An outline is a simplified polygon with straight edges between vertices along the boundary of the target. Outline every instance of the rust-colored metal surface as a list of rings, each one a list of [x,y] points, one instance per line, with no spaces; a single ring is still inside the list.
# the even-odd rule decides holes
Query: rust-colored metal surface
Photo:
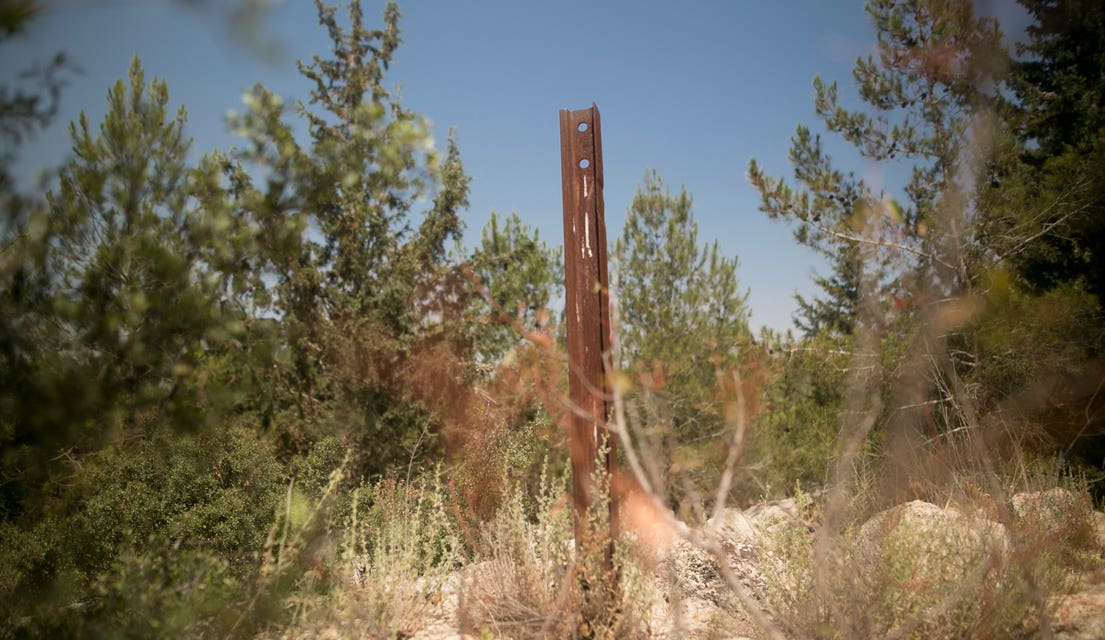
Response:
[[[560,112],[564,229],[567,341],[569,372],[569,393],[572,409],[569,413],[569,434],[573,475],[573,499],[576,512],[575,531],[578,548],[585,542],[587,513],[597,489],[593,482],[596,477],[608,479],[615,463],[613,439],[608,438],[605,426],[609,413],[609,393],[605,368],[611,345],[611,332],[607,264],[607,246],[604,215],[600,113],[596,105],[586,109]],[[609,543],[611,549],[618,530],[615,504],[611,498]],[[597,459],[603,444],[609,446],[602,460]]]

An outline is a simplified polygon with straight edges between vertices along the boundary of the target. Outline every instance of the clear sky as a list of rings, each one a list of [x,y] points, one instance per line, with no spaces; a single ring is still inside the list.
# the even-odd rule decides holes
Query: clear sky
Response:
[[[775,175],[789,175],[788,140],[798,123],[817,125],[812,99],[812,77],[840,80],[843,95],[852,91],[850,69],[857,56],[872,50],[874,35],[860,1],[798,0],[777,1],[523,0],[408,0],[401,2],[403,41],[386,83],[401,90],[405,105],[431,119],[440,145],[455,126],[465,167],[473,180],[465,243],[474,244],[491,211],[516,212],[553,245],[562,241],[558,111],[597,104],[601,110],[608,238],[619,234],[627,206],[646,169],[654,167],[674,190],[683,184],[694,197],[701,241],[719,240],[724,252],[741,260],[738,275],[749,292],[753,327],[790,328],[794,293],[814,294],[809,276],[822,262],[793,241],[790,229],[758,212],[758,196],[744,176],[752,156]],[[294,61],[327,51],[327,33],[318,25],[312,0],[277,0],[262,26],[264,36],[280,45],[271,61],[239,43],[217,11],[189,8],[189,2],[54,0],[24,34],[0,46],[0,82],[8,82],[16,71],[64,49],[84,69],[64,93],[60,121],[23,152],[24,166],[57,165],[69,149],[64,125],[83,109],[97,123],[105,111],[105,92],[137,53],[149,75],[167,79],[173,104],[186,106],[196,153],[236,145],[223,120],[227,111],[241,108],[241,94],[258,81],[290,101],[307,98],[308,87],[295,70]],[[378,25],[384,2],[363,0],[369,24]],[[881,169],[855,163],[851,168],[877,179]],[[854,163],[844,146],[830,146]]]

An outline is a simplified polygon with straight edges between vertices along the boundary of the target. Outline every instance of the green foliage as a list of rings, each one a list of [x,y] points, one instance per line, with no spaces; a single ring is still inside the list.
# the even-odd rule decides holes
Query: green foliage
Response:
[[[867,110],[852,111],[841,105],[838,85],[814,79],[815,107],[826,129],[854,145],[862,157],[872,162],[907,161],[913,165],[912,177],[903,190],[909,202],[904,206],[889,194],[877,193],[857,176],[839,171],[822,147],[821,138],[801,124],[793,138],[790,155],[799,189],[765,175],[753,159],[748,172],[763,198],[761,209],[771,217],[796,221],[795,239],[832,258],[834,276],[818,281],[830,296],[826,301],[850,320],[855,319],[856,295],[880,306],[870,319],[861,314],[857,319],[880,324],[897,314],[891,300],[911,293],[917,280],[946,295],[971,286],[972,225],[957,179],[961,171],[968,170],[971,116],[983,114],[998,99],[994,88],[1006,60],[996,22],[974,17],[971,3],[954,0],[876,0],[866,5],[878,38],[877,52],[858,59],[852,74]],[[818,319],[815,312],[806,322]]]
[[[169,485],[163,493],[175,497],[178,502],[173,507],[181,510],[174,533],[181,538],[200,547],[233,553],[257,548],[262,541],[260,534],[270,522],[278,487],[283,484],[283,473],[264,444],[258,442],[253,432],[238,433],[232,432],[199,439],[182,453],[193,458],[161,465]]]
[[[1027,139],[1039,144],[1038,153],[1043,156],[1061,155],[1067,148],[1079,148],[1099,135],[1105,122],[1105,56],[1102,52],[1105,41],[1105,10],[1098,3],[1087,0],[1019,0],[1034,20],[1027,30],[1028,40],[1018,45],[1019,58],[1014,66],[1011,83],[1017,95]]]
[[[493,211],[483,230],[480,243],[470,258],[472,269],[483,291],[480,300],[470,308],[478,317],[479,332],[473,341],[479,348],[478,358],[489,365],[498,362],[525,338],[524,334],[550,322],[548,310],[554,298],[561,293],[563,278],[560,249],[553,250],[540,240],[536,229],[531,229],[514,213],[503,219]]]
[[[260,85],[246,95],[247,112],[234,118],[234,127],[251,142],[226,169],[238,215],[256,224],[264,241],[252,261],[272,285],[253,297],[261,312],[279,316],[282,336],[275,359],[277,385],[281,392],[273,410],[289,412],[301,426],[283,436],[292,452],[303,451],[335,421],[346,422],[345,437],[357,448],[356,473],[378,473],[412,453],[410,446],[433,428],[434,419],[420,400],[405,391],[416,383],[402,379],[395,363],[430,340],[448,344],[461,340],[453,325],[458,277],[446,251],[462,230],[459,210],[467,205],[467,182],[454,138],[443,159],[434,151],[425,120],[404,108],[383,86],[384,74],[399,43],[398,10],[392,3],[385,11],[383,29],[366,29],[359,2],[349,6],[349,27],[340,25],[335,9],[319,3],[320,21],[330,34],[333,57],[299,65],[300,71],[314,86],[309,104],[297,107],[311,135],[308,146],[296,140],[282,100]],[[433,203],[415,226],[414,207],[430,195]],[[261,167],[263,177],[253,181],[243,167]],[[401,446],[372,450],[394,441]]]
[[[182,435],[166,429],[156,430],[145,437],[72,462],[72,483],[43,507],[45,516],[4,522],[3,571],[0,592],[8,610],[0,626],[7,634],[20,627],[33,635],[51,635],[59,630],[80,636],[87,622],[92,636],[133,625],[156,625],[158,619],[170,627],[135,633],[172,636],[189,624],[200,623],[225,606],[239,581],[252,573],[257,551],[261,549],[284,485],[283,471],[269,448],[257,440],[254,430],[234,426]],[[59,627],[38,627],[51,619],[57,619]]]
[[[984,349],[980,371],[984,385],[995,380],[994,393],[1006,405],[1015,405],[1047,435],[1045,442],[1098,469],[1105,465],[1105,430],[1095,389],[1100,378],[1100,360],[1105,349],[1105,271],[1101,247],[1105,245],[1105,174],[1101,169],[1105,151],[1105,91],[1101,90],[1105,61],[1101,53],[1105,39],[1105,13],[1097,3],[1074,0],[1044,1],[1026,0],[1022,3],[1033,18],[1008,80],[1015,96],[1003,106],[1012,133],[1002,142],[981,200],[988,213],[985,242],[996,249],[1011,283],[995,288],[1000,292],[980,326]],[[1006,319],[991,308],[1003,303],[1011,308]],[[1046,403],[1025,401],[1049,393]],[[1028,321],[1021,327],[1012,327],[1022,315]]]
[[[77,159],[63,172],[59,191],[51,196],[52,249],[46,267],[57,284],[53,310],[59,323],[73,327],[85,352],[81,364],[98,375],[77,376],[86,390],[100,396],[92,401],[111,402],[121,393],[132,391],[136,402],[164,402],[177,391],[172,382],[196,368],[202,343],[224,337],[226,321],[217,312],[217,294],[190,244],[189,231],[201,223],[204,213],[188,206],[186,157],[190,141],[184,137],[184,110],[167,119],[168,90],[165,84],[156,80],[147,88],[138,59],[131,64],[128,83],[117,82],[108,95],[109,110],[95,138],[85,117],[70,129]],[[88,378],[100,379],[98,390],[87,384]]]
[[[997,192],[1007,197],[994,200],[1000,232],[1019,231],[1013,238],[1028,236],[1034,241],[1003,246],[1025,283],[1037,292],[1068,282],[1081,281],[1100,301],[1105,295],[1105,269],[1100,251],[1105,237],[1102,208],[1105,197],[1105,178],[1100,167],[1105,149],[1105,90],[1101,89],[1105,78],[1105,13],[1097,3],[1069,0],[1050,2],[1024,0],[1023,4],[1035,21],[1027,30],[1028,40],[1018,45],[1019,58],[1013,66],[1009,83],[1017,98],[1005,106],[1016,129],[1017,143],[1009,150],[1012,157],[996,168],[994,179]]]
[[[13,607],[7,612],[0,626],[5,637],[94,638],[119,636],[158,638],[213,636],[221,624],[220,618],[225,616],[225,604],[238,595],[242,583],[228,571],[226,560],[215,553],[196,549],[179,549],[166,540],[151,538],[141,544],[127,545],[116,559],[88,586],[82,587],[74,576],[58,580],[48,592],[35,592],[35,599],[5,599]]]
[[[855,330],[860,301],[861,275],[858,248],[855,243],[847,243],[837,251],[826,256],[832,265],[830,275],[813,275],[814,284],[823,292],[823,297],[809,300],[795,293],[795,300],[798,306],[794,319],[796,327],[807,335],[812,336],[825,332],[849,337]]]
[[[1084,97],[1087,111],[1069,123],[1074,128],[1099,126],[1095,108],[1097,62],[1073,62],[1075,55],[1094,49],[1097,13],[1077,3],[1025,3],[1037,21],[1020,53],[1029,55],[1011,66],[995,21],[974,16],[972,4],[955,0],[879,0],[867,4],[878,38],[878,51],[857,60],[853,75],[864,108],[846,109],[836,84],[815,79],[815,107],[826,129],[846,140],[870,163],[907,162],[913,173],[899,194],[876,192],[857,176],[840,171],[810,128],[800,125],[791,143],[795,183],[767,177],[753,160],[749,176],[763,197],[761,208],[770,217],[795,222],[796,239],[829,257],[832,273],[816,280],[823,294],[812,302],[800,299],[798,323],[813,339],[844,337],[837,345],[819,344],[826,359],[835,351],[851,352],[850,376],[823,377],[837,398],[830,406],[874,412],[870,451],[892,458],[907,484],[923,451],[949,444],[944,435],[968,431],[991,443],[991,454],[1010,451],[998,443],[1010,439],[1047,450],[1069,444],[1074,407],[1094,406],[1091,391],[1079,396],[1097,370],[1093,363],[1100,353],[1102,317],[1096,291],[1101,261],[1096,259],[1100,185],[1095,134],[1081,136],[1079,148],[1063,147],[1059,113],[1068,102],[1046,96],[1060,86]],[[1078,437],[1094,436],[1099,421],[1092,410]],[[826,420],[811,416],[809,430],[820,433]],[[787,396],[794,411],[805,402],[800,394]],[[856,423],[840,416],[843,435]],[[1013,87],[1021,102],[1009,102],[1007,87]],[[1083,16],[1088,22],[1078,27],[1069,15]],[[846,379],[854,378],[853,392],[845,393]],[[1042,389],[1069,389],[1046,397]],[[774,408],[765,419],[780,419]],[[805,363],[811,376],[817,363]]]
[[[244,330],[243,317],[222,304],[221,276],[203,258],[199,240],[217,220],[190,197],[193,175],[186,158],[190,142],[184,135],[185,112],[169,115],[167,86],[156,79],[148,86],[137,58],[131,65],[128,82],[118,82],[108,94],[109,110],[96,135],[85,117],[71,127],[75,158],[61,171],[59,185],[46,202],[5,227],[4,242],[14,259],[0,273],[0,295],[11,304],[3,315],[0,388],[0,423],[5,423],[3,472],[8,490],[20,494],[40,482],[47,466],[44,459],[62,451],[79,453],[95,449],[110,439],[133,437],[161,418],[190,429],[218,417],[222,391],[218,379],[206,385],[202,366],[211,355],[222,352]],[[18,513],[21,498],[11,495],[3,509]]]
[[[201,549],[180,549],[166,540],[151,539],[136,548],[125,548],[107,571],[99,576],[91,589],[97,603],[79,620],[63,619],[67,626],[53,629],[48,633],[90,637],[126,637],[171,638],[185,636],[199,637],[215,635],[227,616],[226,606],[240,591],[242,584],[229,569],[223,555]]]
[[[691,198],[684,188],[677,196],[665,187],[656,172],[647,173],[628,210],[624,228],[615,245],[614,255],[617,271],[616,303],[618,308],[620,361],[616,364],[638,376],[648,375],[666,401],[661,413],[671,417],[669,437],[679,444],[677,450],[669,449],[675,469],[698,469],[704,464],[716,467],[717,438],[725,428],[717,372],[733,368],[739,364],[741,343],[749,343],[747,294],[740,292],[736,272],[738,261],[723,255],[716,241],[703,247],[698,242],[698,226],[693,217]]]
[[[716,241],[706,246],[699,246],[697,222],[693,219],[691,196],[684,190],[674,196],[654,171],[645,176],[628,210],[624,229],[616,242],[614,255],[618,271],[617,301],[621,323],[619,334],[624,364],[639,363],[649,366],[654,359],[683,371],[672,371],[673,378],[701,381],[712,377],[714,365],[711,355],[719,355],[723,364],[731,365],[738,341],[748,336],[746,294],[740,292],[736,276],[737,260],[723,256]]]
[[[459,248],[469,187],[454,134],[439,154],[425,119],[405,108],[384,82],[401,40],[398,8],[388,3],[379,29],[368,28],[358,1],[345,12],[316,3],[332,51],[298,66],[313,88],[307,103],[290,106],[260,85],[245,94],[246,111],[230,118],[243,147],[191,159],[184,108],[172,109],[166,83],[146,78],[138,59],[108,93],[108,113],[98,127],[83,116],[70,127],[74,153],[45,197],[8,175],[21,143],[53,118],[70,64],[62,55],[0,94],[0,205],[0,635],[22,637],[408,635],[457,588],[458,569],[471,558],[468,610],[456,621],[471,631],[582,633],[582,615],[598,634],[643,634],[635,614],[652,606],[635,590],[647,572],[619,548],[623,590],[614,603],[595,548],[574,555],[563,483],[534,476],[556,433],[540,404],[560,387],[547,308],[560,296],[561,258],[515,215],[492,217],[470,257]],[[1099,465],[1094,449],[1075,446],[1101,436],[1100,361],[1105,341],[1101,206],[1105,192],[1100,7],[1080,0],[1023,0],[1036,22],[1012,66],[994,21],[977,18],[966,0],[873,0],[868,6],[879,44],[853,71],[863,108],[851,111],[836,85],[815,80],[815,106],[824,126],[873,163],[907,162],[913,178],[889,194],[838,168],[810,127],[800,126],[792,140],[793,181],[769,178],[753,163],[749,171],[767,215],[794,223],[796,239],[830,260],[816,299],[798,299],[802,339],[765,334],[754,346],[734,260],[699,239],[689,194],[669,191],[654,171],[644,176],[615,247],[622,369],[636,444],[660,451],[643,465],[676,499],[713,485],[731,434],[750,429],[735,488],[743,499],[823,485],[835,462],[854,471],[857,486],[886,488],[853,496],[857,510],[820,527],[844,541],[836,557],[818,559],[803,531],[779,549],[788,562],[778,591],[804,635],[911,633],[1018,634],[1036,629],[1019,614],[1057,584],[1053,567],[1078,560],[1088,530],[1082,517],[1060,517],[1063,531],[1043,530],[1049,519],[1004,518],[1019,527],[1013,557],[979,570],[986,579],[973,600],[955,592],[956,554],[934,555],[948,570],[934,578],[918,572],[906,551],[942,541],[935,533],[894,541],[874,556],[851,544],[847,526],[873,505],[917,492],[966,502],[996,486],[990,463],[997,453],[1040,448]],[[8,2],[0,10],[0,40],[18,32],[36,14],[36,2]],[[454,447],[448,482],[425,468],[448,445]],[[816,584],[817,562],[860,567]],[[893,476],[871,459],[905,459]],[[858,432],[860,460],[840,453]],[[604,497],[590,523],[603,528]]]
[[[433,148],[424,119],[405,110],[383,87],[383,74],[398,43],[398,10],[389,6],[382,31],[365,28],[359,6],[350,7],[351,27],[341,28],[334,10],[319,4],[320,18],[334,40],[335,60],[318,59],[300,68],[315,84],[312,106],[302,108],[311,141],[301,146],[280,100],[260,87],[246,96],[249,111],[233,121],[247,148],[190,160],[184,109],[170,112],[168,88],[158,79],[148,82],[138,60],[108,94],[108,112],[97,130],[84,116],[71,127],[74,155],[45,201],[17,194],[6,173],[11,156],[2,156],[5,213],[0,288],[0,438],[3,634],[169,636],[253,629],[225,608],[246,584],[253,591],[249,614],[265,621],[299,582],[284,568],[264,578],[272,541],[273,514],[288,478],[301,475],[296,505],[333,490],[331,473],[341,460],[353,459],[357,474],[379,473],[430,448],[441,418],[413,382],[423,373],[397,364],[426,347],[462,353],[465,333],[456,328],[459,277],[448,251],[463,227],[457,212],[466,205],[467,181],[454,140],[442,158]],[[50,101],[0,94],[4,132],[17,143],[53,113]],[[426,198],[433,201],[417,225],[414,207]],[[55,75],[45,85],[56,99]]]
[[[293,460],[290,466],[298,487],[304,489],[313,494],[322,492],[329,482],[333,472],[341,467],[347,452],[345,445],[338,437],[331,436],[322,439],[315,443],[308,453],[304,456]]]
[[[1059,287],[1038,295],[1026,293],[1013,286],[1007,273],[996,272],[989,281],[991,293],[986,310],[980,314],[977,328],[980,351],[991,356],[983,360],[977,375],[985,384],[985,392],[995,400],[1009,397],[1029,384],[1078,371],[1083,366],[1086,345],[1100,343],[1102,327],[1099,308],[1094,297],[1074,286]]]
[[[460,532],[455,521],[446,512],[447,494],[433,473],[404,482],[387,479],[352,491],[351,508],[341,522],[341,542],[337,549],[323,557],[325,579],[330,587],[312,595],[301,589],[288,600],[296,604],[294,617],[279,628],[282,637],[306,637],[329,633],[345,637],[354,635],[381,638],[407,636],[424,627],[436,603],[447,597],[447,574],[460,566]]]
[[[755,482],[744,484],[741,497],[751,500],[789,495],[799,486],[809,489],[823,487],[829,479],[833,452],[836,447],[837,434],[841,427],[842,392],[849,355],[850,339],[830,332],[821,332],[800,339],[766,336],[763,341],[769,351],[772,374],[764,389],[764,410],[757,419],[749,439],[747,459]]]

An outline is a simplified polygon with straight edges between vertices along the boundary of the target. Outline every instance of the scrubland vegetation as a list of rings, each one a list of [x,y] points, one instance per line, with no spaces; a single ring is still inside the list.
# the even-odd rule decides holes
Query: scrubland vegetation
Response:
[[[798,336],[751,328],[736,259],[698,238],[691,196],[647,172],[610,251],[618,330],[610,377],[621,472],[608,483],[627,524],[608,574],[600,545],[575,547],[563,431],[566,379],[559,316],[561,256],[515,216],[493,216],[474,248],[459,245],[469,185],[456,139],[434,149],[426,123],[386,89],[385,71],[400,45],[399,9],[390,4],[376,27],[355,2],[347,10],[318,6],[334,48],[299,66],[314,87],[308,104],[290,105],[258,85],[230,124],[244,139],[240,147],[191,159],[185,110],[170,110],[169,88],[135,63],[111,89],[104,122],[72,122],[72,159],[38,184],[18,184],[12,170],[25,139],[51,120],[71,68],[63,57],[0,93],[2,240],[0,253],[0,631],[2,637],[732,637],[1050,637],[1065,632],[1066,594],[1102,588],[1105,473],[1105,11],[1097,2],[1022,0],[1034,21],[1023,44],[1009,51],[996,24],[958,0],[871,0],[868,9],[880,46],[856,64],[853,83],[814,81],[818,127],[800,126],[791,141],[792,177],[772,178],[753,161],[747,175],[762,195],[762,212],[791,224],[796,240],[829,258],[817,298],[799,299]],[[825,152],[818,129],[853,144],[865,160],[912,166],[910,183],[885,194],[839,168]],[[0,31],[6,39],[35,18],[36,2],[0,4]],[[602,532],[605,496],[586,525]]]

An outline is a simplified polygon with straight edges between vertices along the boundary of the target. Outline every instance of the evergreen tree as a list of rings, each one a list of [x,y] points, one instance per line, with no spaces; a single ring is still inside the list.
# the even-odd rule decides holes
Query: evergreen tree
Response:
[[[220,351],[242,326],[241,318],[219,307],[221,279],[204,260],[196,238],[216,221],[190,197],[193,171],[186,160],[190,142],[184,135],[184,109],[170,116],[166,83],[156,80],[147,84],[140,63],[134,59],[126,83],[118,81],[108,94],[109,110],[97,133],[84,116],[70,127],[75,158],[62,171],[57,191],[49,194],[47,207],[8,230],[13,255],[24,257],[4,273],[3,294],[16,314],[5,318],[1,412],[12,430],[5,434],[11,447],[41,448],[43,454],[65,447],[95,448],[105,433],[126,434],[142,427],[141,415],[152,407],[192,427],[200,419],[199,407],[210,402],[194,383],[197,368],[209,353]],[[216,414],[208,405],[203,413]]]
[[[763,197],[761,209],[771,217],[796,221],[795,239],[833,258],[835,276],[822,282],[835,290],[825,302],[842,310],[855,309],[855,299],[848,299],[857,282],[864,282],[874,299],[884,300],[878,322],[889,322],[897,310],[889,301],[909,295],[918,279],[947,293],[972,287],[975,262],[973,212],[960,180],[972,156],[961,152],[971,148],[971,117],[997,104],[997,85],[1005,56],[996,22],[974,16],[971,3],[960,0],[876,0],[866,5],[878,38],[877,53],[858,59],[852,74],[867,110],[850,110],[840,104],[838,84],[814,79],[816,110],[828,130],[854,145],[862,157],[872,162],[911,162],[913,176],[904,187],[905,207],[886,193],[877,192],[853,174],[840,171],[823,149],[820,137],[801,124],[792,140],[790,155],[799,188],[765,175],[754,160],[750,163],[749,177]]]
[[[810,128],[800,124],[790,143],[795,183],[768,177],[752,160],[749,177],[762,196],[761,210],[769,216],[794,222],[796,240],[831,258],[832,276],[819,278],[824,297],[802,306],[799,323],[812,332],[791,351],[820,350],[816,358],[786,358],[775,393],[795,394],[786,404],[809,409],[815,391],[829,412],[803,411],[793,415],[778,401],[760,424],[778,432],[761,438],[761,443],[827,442],[824,434],[841,432],[839,443],[859,435],[848,455],[859,451],[858,442],[877,443],[889,470],[887,485],[905,481],[924,449],[922,444],[966,424],[977,425],[983,398],[979,385],[964,384],[988,355],[965,325],[976,319],[969,304],[997,259],[990,246],[981,243],[989,216],[978,187],[988,178],[996,120],[1002,100],[1001,85],[1007,58],[995,20],[977,17],[967,0],[872,0],[866,5],[878,38],[875,52],[857,59],[852,73],[862,108],[846,108],[837,84],[814,79],[815,109],[827,131],[850,143],[866,163],[905,164],[913,171],[908,183],[889,192],[876,189],[855,174],[842,171]],[[833,361],[848,353],[847,379],[817,363]],[[873,421],[859,432],[855,412],[873,411]],[[810,376],[835,383],[793,384]],[[795,415],[809,416],[813,422],[794,425]],[[794,435],[792,427],[810,431],[811,437]],[[852,333],[832,334],[849,327]]]
[[[1011,81],[1017,99],[1009,104],[1017,139],[1011,142],[1012,161],[995,169],[993,206],[996,210],[993,239],[1012,260],[1025,284],[1038,293],[1065,283],[1079,283],[1100,301],[1105,299],[1105,177],[1100,168],[1105,157],[1105,12],[1100,3],[1077,0],[1022,0],[1034,21],[1028,29],[1028,41],[1018,46],[1019,58],[1013,66]]]
[[[746,293],[740,291],[736,273],[738,260],[724,256],[716,242],[700,246],[691,197],[684,188],[676,195],[666,188],[655,171],[649,171],[637,191],[628,210],[625,225],[615,244],[614,259],[617,270],[616,304],[618,308],[620,361],[615,364],[628,371],[648,376],[657,391],[666,398],[664,410],[671,417],[673,445],[665,445],[676,469],[697,469],[704,464],[715,471],[725,447],[716,446],[725,427],[717,372],[739,366],[742,346],[750,342]]]
[[[831,273],[827,275],[814,275],[813,281],[823,293],[824,297],[808,300],[799,294],[794,294],[798,306],[794,319],[797,328],[807,335],[829,332],[848,337],[854,331],[859,304],[860,282],[859,254],[855,243],[845,243],[838,252],[827,255],[831,265]]]
[[[737,260],[723,256],[716,241],[705,246],[698,245],[698,223],[694,220],[692,198],[684,189],[674,196],[655,171],[646,174],[628,210],[624,228],[616,242],[614,255],[618,270],[619,339],[624,365],[657,361],[698,371],[708,368],[710,377],[713,369],[711,354],[720,355],[730,365],[740,340],[748,337],[746,295],[740,291],[736,274]]]
[[[1069,147],[1077,148],[1094,140],[1105,125],[1105,8],[1091,0],[1019,0],[1034,21],[1027,29],[1028,40],[1017,46],[1019,58],[1014,65],[1012,83],[1023,113],[1022,136],[1039,146],[1035,155],[1051,156],[1060,154]]]
[[[488,365],[497,362],[525,337],[525,333],[537,329],[539,324],[549,321],[548,308],[562,288],[563,277],[560,251],[551,249],[540,239],[537,230],[524,225],[515,212],[503,220],[494,211],[483,230],[480,243],[469,260],[479,284],[483,289],[471,310],[476,316],[474,323],[479,329],[473,340],[480,360]]]
[[[961,0],[879,0],[867,3],[879,39],[876,53],[858,59],[853,74],[864,109],[844,108],[836,85],[815,80],[815,107],[827,130],[852,143],[868,163],[906,162],[913,167],[901,201],[840,170],[808,128],[800,126],[791,143],[796,185],[766,176],[753,160],[749,176],[762,195],[764,213],[796,223],[796,239],[831,257],[833,275],[817,280],[826,297],[801,305],[799,321],[813,339],[842,323],[817,321],[838,310],[853,316],[852,334],[866,336],[868,347],[860,349],[855,339],[828,345],[827,357],[841,350],[852,353],[854,372],[885,372],[852,387],[879,390],[878,440],[908,468],[925,443],[942,443],[944,435],[987,428],[996,441],[1024,428],[1047,431],[1052,443],[1068,442],[1075,431],[1094,431],[1081,412],[1093,399],[1077,396],[1101,343],[1100,309],[1094,296],[1101,260],[1096,260],[1101,176],[1095,128],[1100,128],[1099,45],[1099,9],[1076,2],[1026,2],[1036,21],[1011,78],[996,22],[974,16],[972,4]],[[1039,402],[1038,388],[1056,386],[1047,402]],[[1021,421],[1015,430],[1007,422],[1013,414]],[[823,338],[808,345],[826,348]],[[1010,85],[1019,100],[1008,100]]]
[[[336,420],[347,424],[362,472],[379,472],[395,461],[408,459],[435,423],[418,391],[417,372],[403,366],[404,357],[434,341],[453,345],[464,336],[450,324],[459,275],[447,252],[464,228],[458,212],[467,206],[468,181],[453,137],[443,158],[435,151],[424,119],[406,109],[384,86],[384,75],[400,42],[398,9],[393,2],[385,8],[383,28],[367,29],[359,1],[349,4],[348,27],[339,22],[336,9],[317,2],[320,21],[331,37],[332,54],[298,66],[313,86],[310,102],[295,109],[305,119],[310,138],[305,146],[296,139],[283,102],[264,87],[256,86],[247,97],[248,111],[235,119],[234,126],[251,141],[228,168],[229,183],[237,199],[237,216],[254,221],[265,239],[255,265],[272,284],[267,313],[281,318],[282,344],[276,346],[278,385],[285,393],[272,412],[293,412],[282,422],[286,447],[301,450]],[[415,206],[426,198],[433,201],[418,221]],[[263,168],[261,180],[253,181],[246,167]]]
[[[980,377],[1005,404],[1014,403],[1030,389],[1048,388],[1047,401],[1031,407],[1029,415],[1046,435],[1045,442],[1059,449],[1068,459],[1089,464],[1099,497],[1104,491],[1101,470],[1105,464],[1105,423],[1098,396],[1101,357],[1105,354],[1105,10],[1100,3],[1077,0],[1021,0],[1033,19],[1009,78],[1015,98],[1006,103],[1009,137],[993,170],[984,201],[990,212],[988,240],[1003,257],[1001,277],[991,279],[1012,322],[996,310],[987,314],[980,327],[983,344],[992,357],[983,360]]]

